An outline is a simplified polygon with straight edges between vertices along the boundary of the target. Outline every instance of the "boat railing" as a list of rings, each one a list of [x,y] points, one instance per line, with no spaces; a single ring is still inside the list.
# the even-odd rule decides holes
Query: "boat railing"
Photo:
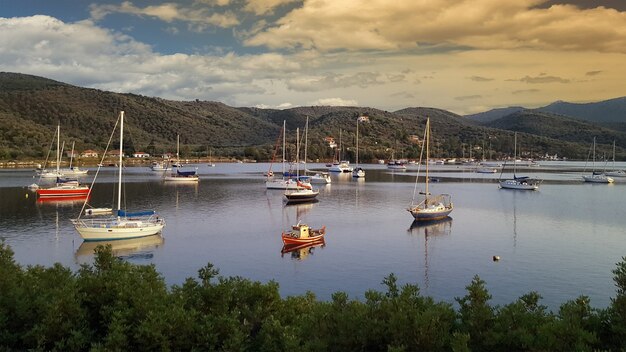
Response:
[[[150,215],[152,216],[121,218],[114,217],[96,218],[88,218],[72,219],[71,221],[75,226],[83,228],[96,228],[119,227],[134,227],[128,225],[134,222],[135,226],[140,221],[143,225],[150,226],[165,225],[164,219],[156,215]]]

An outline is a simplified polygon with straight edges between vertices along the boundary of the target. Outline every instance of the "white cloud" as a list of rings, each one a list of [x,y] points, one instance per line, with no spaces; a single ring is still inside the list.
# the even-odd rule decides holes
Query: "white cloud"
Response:
[[[108,15],[114,13],[121,13],[139,16],[146,16],[156,18],[169,23],[175,21],[181,21],[188,22],[191,27],[199,31],[204,30],[209,26],[215,26],[223,28],[229,28],[238,25],[239,21],[234,13],[227,11],[223,13],[212,12],[208,7],[184,7],[174,3],[166,3],[159,5],[148,6],[141,8],[134,5],[128,0],[119,5],[106,5],[92,4],[90,7],[91,18],[97,21],[102,19]]]
[[[296,2],[301,0],[246,0],[246,4],[244,9],[247,11],[252,12],[257,15],[262,15],[269,14],[273,13],[274,10],[279,7],[287,4]]]
[[[358,102],[356,100],[339,98],[321,98],[306,105],[323,106],[358,106]]]
[[[537,8],[544,0],[497,1],[491,0],[457,0],[403,1],[373,0],[369,1],[349,0],[316,0],[307,2],[278,20],[273,26],[247,39],[245,43],[252,46],[265,46],[269,48],[315,48],[322,51],[343,50],[399,50],[414,49],[424,44],[439,44],[432,50],[439,50],[442,45],[485,49],[508,48],[529,48],[555,50],[576,50],[626,53],[626,13],[602,7],[591,9],[582,9],[569,5],[556,5],[549,8]]]

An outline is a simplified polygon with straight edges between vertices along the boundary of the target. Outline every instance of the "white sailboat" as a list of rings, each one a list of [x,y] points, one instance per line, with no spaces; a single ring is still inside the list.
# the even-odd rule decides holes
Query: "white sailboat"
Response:
[[[339,147],[337,151],[337,159],[328,170],[330,172],[349,173],[353,171],[353,168],[350,166],[348,161],[344,160],[342,160],[342,132],[340,129],[340,140]]]
[[[313,189],[310,185],[306,185],[299,180],[299,170],[298,168],[296,179],[296,186],[295,190],[287,190],[284,195],[288,202],[292,203],[297,202],[310,202],[314,200],[319,194],[319,189]],[[299,140],[299,129],[297,129],[296,148],[296,164],[300,163],[299,162],[300,141]]]
[[[199,176],[197,173],[197,168],[194,170],[181,170],[181,166],[179,158],[179,135],[177,135],[177,158],[174,165],[180,165],[176,169],[176,171],[168,175],[164,174],[163,179],[165,181],[175,182],[196,183],[199,181]]]
[[[57,145],[56,148],[56,169],[52,171],[46,169],[44,164],[44,169],[38,170],[38,174],[40,178],[55,178],[64,177],[65,175],[61,173],[59,168],[60,162],[60,155],[61,151],[60,146],[60,123],[57,127],[56,137],[53,137],[53,143],[56,138]],[[46,165],[48,160],[46,159]],[[52,145],[50,149],[51,151]]]
[[[429,190],[429,166],[426,161],[425,186],[425,191],[419,193],[424,196],[422,201],[416,205],[414,203],[417,186],[417,182],[419,177],[419,168],[417,173],[412,205],[407,209],[412,215],[416,221],[432,221],[446,219],[453,209],[453,204],[451,201],[451,196],[448,194],[441,194],[432,196]],[[427,119],[424,138],[424,144],[422,147],[422,152],[426,149],[426,160],[429,160],[430,119]],[[421,166],[421,159],[422,153],[420,155],[420,168]]]
[[[522,176],[518,177],[516,174],[516,167],[517,153],[516,149],[517,143],[517,131],[514,134],[514,153],[513,158],[514,166],[513,179],[500,180],[499,185],[500,188],[508,189],[523,190],[538,190],[541,180],[537,179],[533,179],[526,176]]]
[[[615,168],[615,150],[616,146],[615,145],[615,141],[613,141],[613,162],[612,171],[609,171],[605,173],[607,176],[614,177],[626,177],[626,171],[622,170],[619,170]]]
[[[122,153],[120,153],[118,165],[119,165],[118,184],[118,194],[117,211],[116,216],[105,218],[94,218],[82,219],[81,216],[87,203],[85,202],[78,218],[72,220],[76,230],[85,241],[105,241],[143,237],[153,235],[159,233],[165,225],[164,219],[159,217],[154,211],[147,211],[131,213],[122,209],[122,174],[123,170],[122,159]],[[122,110],[119,115],[120,131],[120,151],[123,150],[123,139],[124,113]]]
[[[364,178],[365,176],[365,171],[360,167],[359,166],[359,122],[362,120],[366,120],[362,117],[358,117],[356,125],[357,125],[356,130],[356,166],[352,172],[352,177],[357,178]]]
[[[281,177],[279,178],[274,177],[270,164],[270,169],[267,173],[266,184],[266,189],[294,190],[299,188],[299,183],[307,187],[311,187],[311,183],[291,177],[291,172],[287,172],[285,166],[286,154],[285,156],[286,146],[286,121],[283,121],[282,136],[282,170]]]
[[[73,162],[74,152],[75,142],[72,142],[72,147],[69,167],[65,169],[60,169],[60,173],[65,175],[66,176],[79,176],[84,175],[88,173],[88,170],[82,170],[77,166],[72,166]]]
[[[584,181],[584,182],[595,183],[603,183],[605,184],[614,182],[614,179],[610,177],[603,173],[595,171],[595,153],[596,139],[594,136],[592,147],[593,163],[593,167],[592,174],[590,175],[583,175],[582,177]]]

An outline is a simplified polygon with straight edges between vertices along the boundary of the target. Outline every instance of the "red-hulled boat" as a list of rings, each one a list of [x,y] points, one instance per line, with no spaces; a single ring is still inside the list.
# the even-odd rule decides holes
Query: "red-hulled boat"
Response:
[[[45,188],[40,188],[36,190],[37,195],[40,197],[86,197],[89,193],[89,186],[79,184],[77,180],[73,179],[65,179],[57,178],[56,186]]]
[[[291,230],[287,232],[282,232],[282,240],[284,245],[293,244],[303,244],[312,243],[318,241],[323,241],[326,227],[324,226],[319,229],[311,229],[308,225],[299,223],[293,226]]]

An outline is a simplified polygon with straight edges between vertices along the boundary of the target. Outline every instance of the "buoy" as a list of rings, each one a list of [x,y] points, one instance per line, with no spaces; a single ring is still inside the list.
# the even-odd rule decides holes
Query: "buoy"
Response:
[[[493,259],[494,263],[495,262],[500,260],[500,256],[494,255],[492,259]]]
[[[25,198],[28,198],[29,196],[29,195],[27,192],[25,195]]]

